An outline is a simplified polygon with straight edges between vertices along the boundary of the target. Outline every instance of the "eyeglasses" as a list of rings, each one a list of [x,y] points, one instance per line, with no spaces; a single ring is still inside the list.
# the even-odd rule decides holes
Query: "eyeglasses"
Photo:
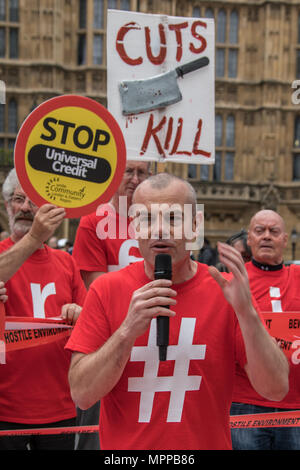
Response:
[[[234,234],[226,240],[226,243],[230,245],[234,242],[240,239],[248,240],[247,239],[247,232],[243,229],[240,230],[240,231],[235,234]]]
[[[27,201],[31,209],[35,208],[36,206],[29,198],[21,195],[14,195],[8,200],[11,202],[15,204],[16,205],[22,206]]]
[[[132,178],[136,175],[139,180],[143,180],[147,178],[149,175],[149,173],[143,170],[138,169],[126,168],[124,172],[124,175],[127,179],[131,179]]]

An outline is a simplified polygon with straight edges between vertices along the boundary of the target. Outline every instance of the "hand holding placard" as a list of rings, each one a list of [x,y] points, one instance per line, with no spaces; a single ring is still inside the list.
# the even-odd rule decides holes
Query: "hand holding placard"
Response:
[[[48,202],[66,208],[66,217],[77,217],[90,213],[97,208],[100,203],[108,202],[121,182],[126,162],[126,148],[122,132],[112,115],[101,105],[95,101],[85,97],[73,95],[67,95],[50,99],[39,106],[30,114],[24,122],[17,137],[15,152],[15,166],[21,184],[24,190],[33,202],[39,206]]]

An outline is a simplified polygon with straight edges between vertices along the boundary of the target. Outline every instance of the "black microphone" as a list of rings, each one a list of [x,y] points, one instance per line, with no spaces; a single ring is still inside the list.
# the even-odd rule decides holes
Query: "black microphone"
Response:
[[[165,361],[167,356],[167,347],[169,343],[169,316],[157,316],[157,345],[159,348],[159,361]],[[156,255],[155,260],[154,279],[172,279],[172,267],[171,256],[166,253],[163,253]]]

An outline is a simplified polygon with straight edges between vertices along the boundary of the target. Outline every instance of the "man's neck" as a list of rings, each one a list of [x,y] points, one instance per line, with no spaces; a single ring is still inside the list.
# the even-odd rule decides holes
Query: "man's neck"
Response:
[[[270,264],[266,262],[264,262],[258,261],[253,258],[252,259],[252,264],[258,268],[264,271],[277,271],[283,268],[283,262],[281,262],[277,264]]]
[[[128,215],[128,210],[130,206],[132,201],[130,197],[124,196],[114,195],[111,200],[110,203],[118,214],[127,217]]]

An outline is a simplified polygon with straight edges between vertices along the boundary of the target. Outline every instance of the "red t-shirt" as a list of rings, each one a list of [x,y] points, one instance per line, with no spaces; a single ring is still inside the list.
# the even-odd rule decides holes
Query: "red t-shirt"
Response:
[[[73,250],[73,255],[80,270],[101,272],[114,271],[121,269],[129,264],[142,259],[138,247],[138,241],[130,237],[133,235],[129,229],[130,225],[129,219],[117,213],[111,204],[106,204],[101,206],[97,212],[88,215],[81,218],[79,226],[76,233],[76,237]]]
[[[14,351],[6,353],[6,364],[0,366],[0,421],[5,421],[30,424],[51,423],[76,416],[76,410],[70,395],[68,380],[68,373],[70,362],[70,353],[64,349],[67,339],[62,339],[52,343]],[[86,293],[79,271],[71,255],[62,251],[52,249],[45,245],[44,249],[38,250],[31,256],[27,260],[6,284],[8,300],[5,304],[6,316],[49,317],[58,317],[61,313],[61,307],[67,303],[83,304]],[[0,253],[14,245],[10,238],[0,242]]]
[[[282,269],[275,271],[264,271],[249,262],[246,266],[249,278],[251,291],[257,302],[261,312],[276,312],[280,315],[284,315],[284,312],[300,312],[300,267],[295,265],[289,267],[283,266]],[[236,378],[233,398],[233,402],[256,404],[256,405],[282,408],[287,409],[299,408],[300,402],[300,375],[299,354],[296,349],[290,360],[289,391],[283,400],[279,402],[270,401],[265,399],[256,392],[251,385],[244,371],[237,365]]]
[[[236,359],[243,366],[246,361],[243,341],[235,313],[225,299],[220,288],[210,275],[207,266],[198,264],[198,271],[192,279],[172,287],[177,291],[175,311],[177,315],[170,319],[170,337],[167,360],[159,363],[156,342],[156,320],[152,320],[149,330],[137,339],[128,362],[118,383],[101,401],[100,414],[100,449],[231,449],[229,417]],[[117,272],[102,275],[91,285],[83,310],[66,347],[72,350],[88,354],[98,349],[120,325],[126,316],[133,291],[151,281],[144,273],[144,263],[138,262]]]

